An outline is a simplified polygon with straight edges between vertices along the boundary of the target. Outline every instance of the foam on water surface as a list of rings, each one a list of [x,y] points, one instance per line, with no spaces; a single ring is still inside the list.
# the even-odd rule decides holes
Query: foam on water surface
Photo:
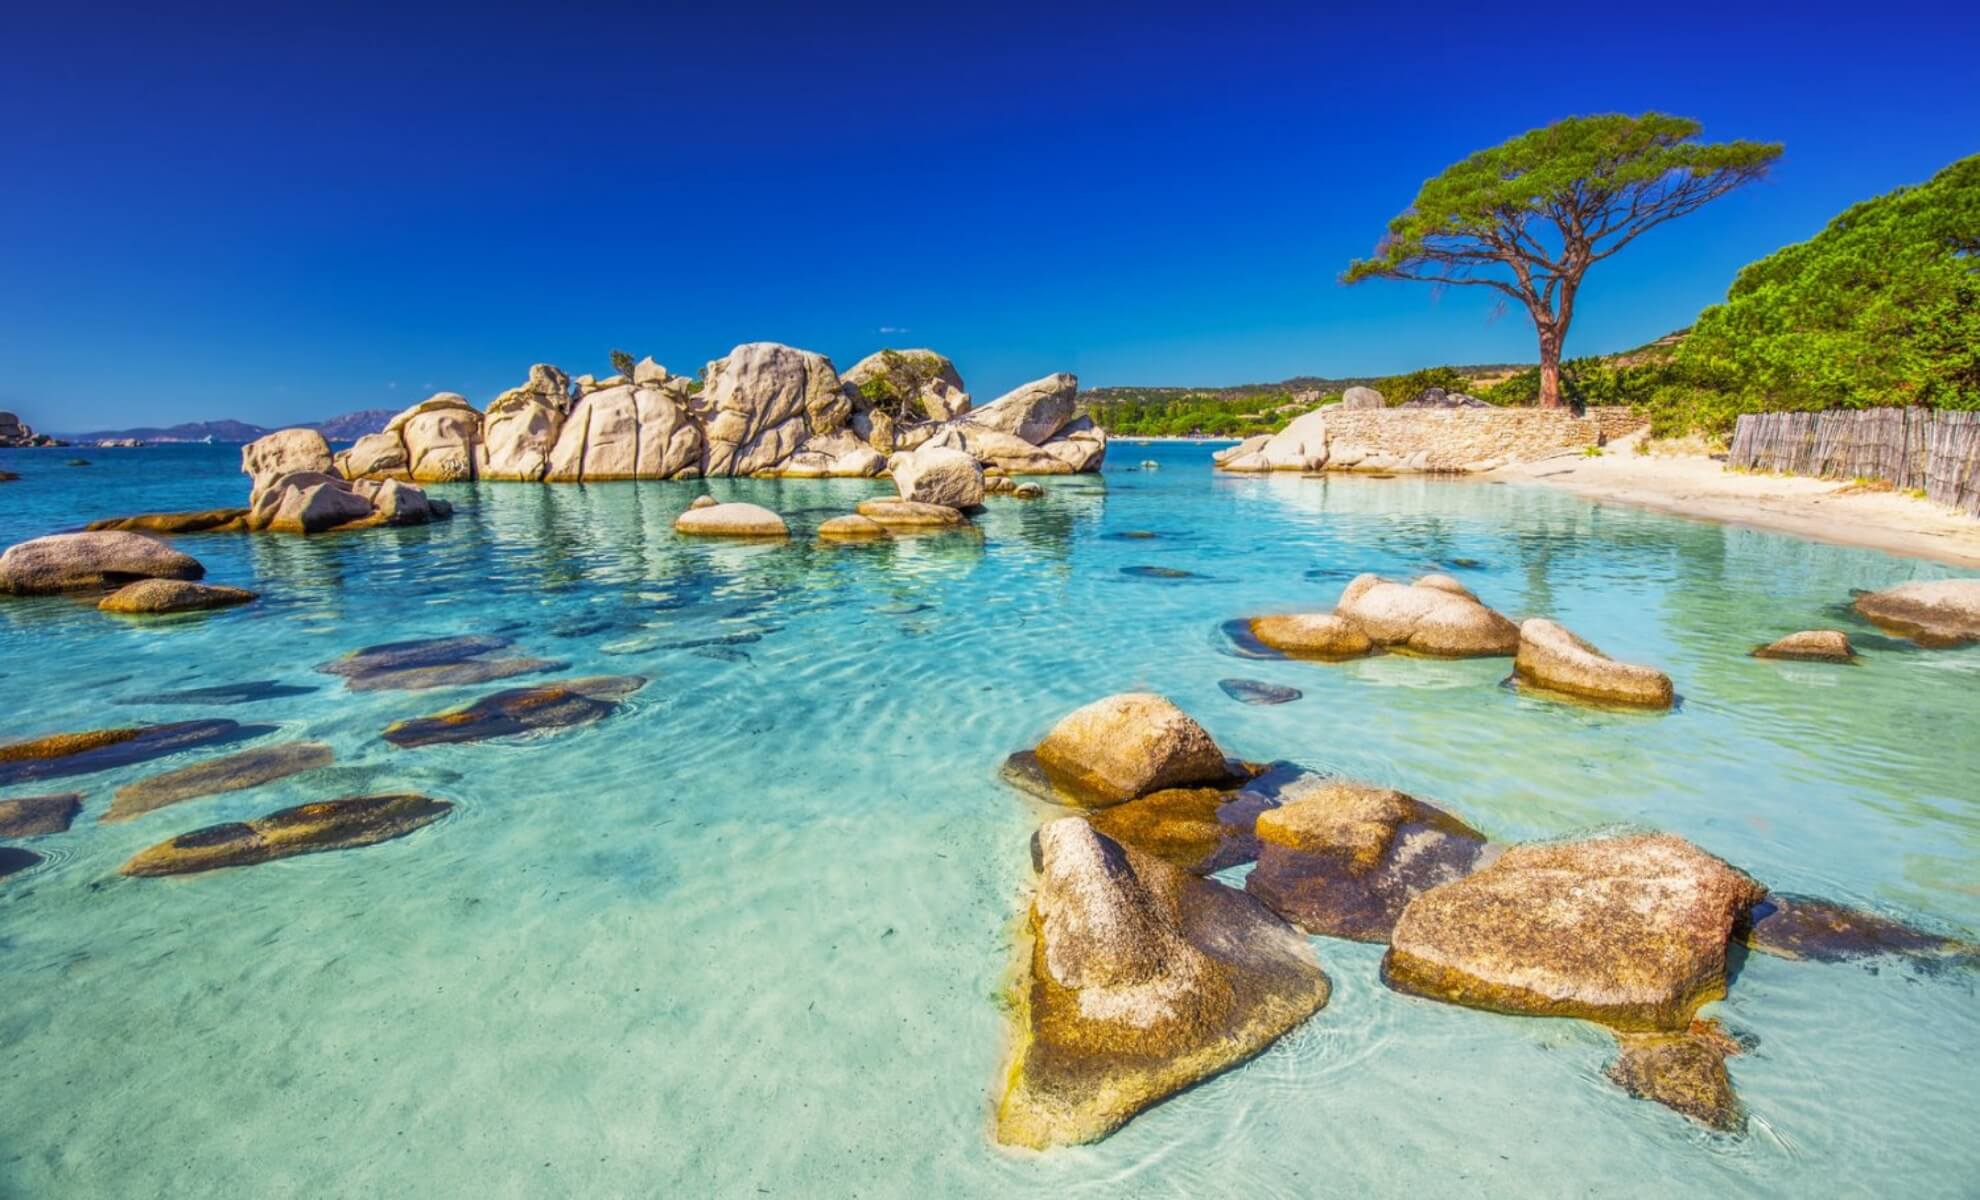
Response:
[[[1115,455],[1163,462],[1124,490],[1101,479],[1048,479],[1042,501],[991,500],[982,534],[817,547],[811,529],[887,486],[867,481],[712,481],[705,489],[791,515],[791,541],[761,546],[678,539],[671,522],[703,485],[453,486],[453,522],[312,539],[211,534],[177,539],[220,582],[258,589],[261,603],[193,621],[133,625],[63,598],[0,603],[0,738],[227,715],[334,746],[335,768],[101,825],[115,788],[240,744],[64,780],[86,798],[72,830],[22,842],[46,861],[0,882],[0,1195],[1216,1195],[1963,1194],[1980,1172],[1970,1115],[1980,1100],[1980,1013],[1971,972],[1746,959],[1729,999],[1707,1010],[1754,1044],[1730,1069],[1754,1121],[1746,1138],[1713,1136],[1603,1080],[1612,1042],[1591,1025],[1492,1016],[1391,993],[1376,978],[1380,948],[1314,939],[1336,990],[1326,1010],[1256,1060],[1151,1110],[1102,1143],[1039,1155],[998,1152],[986,1137],[1013,923],[1029,887],[1028,835],[1052,810],[997,782],[997,766],[1068,710],[1111,691],[1165,692],[1240,756],[1296,761],[1410,790],[1504,840],[1627,821],[1682,833],[1775,886],[1970,931],[1980,927],[1980,650],[1928,651],[1865,636],[1858,667],[1762,662],[1746,650],[1801,627],[1861,628],[1844,610],[1852,590],[1953,573],[1936,565],[1581,501],[1540,489],[1439,481],[1212,477],[1201,447],[1158,445]],[[1305,693],[1284,706],[1234,704],[1219,681],[1260,673],[1221,628],[1237,616],[1327,607],[1354,573],[1407,578],[1456,563],[1481,599],[1513,617],[1549,614],[1615,656],[1669,670],[1684,703],[1663,716],[1584,708],[1499,687],[1509,661],[1270,662],[1269,680]],[[505,685],[352,693],[311,667],[365,646],[466,633],[512,639],[512,652],[570,663],[553,678],[640,674],[651,681],[600,721],[525,739],[396,750],[379,736],[394,721],[457,708]],[[245,488],[232,447],[96,451],[86,473],[39,454],[1,452],[0,529],[10,541],[114,514],[235,503]],[[372,847],[167,880],[117,877],[132,853],[175,834],[336,795],[405,791],[455,803],[437,824]],[[211,689],[233,687],[244,701],[216,711]]]

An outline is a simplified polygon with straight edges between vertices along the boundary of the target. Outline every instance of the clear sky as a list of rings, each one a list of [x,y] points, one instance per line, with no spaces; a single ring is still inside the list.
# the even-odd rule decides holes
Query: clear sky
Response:
[[[837,5],[320,4],[96,5],[21,0],[0,10],[0,402],[44,429],[69,430],[228,417],[270,424],[405,404],[442,388],[485,402],[540,360],[602,374],[614,346],[692,371],[740,341],[778,340],[825,352],[843,367],[882,345],[929,345],[952,356],[980,400],[1049,370],[1076,370],[1086,385],[1233,383],[1535,357],[1528,325],[1485,290],[1334,282],[1429,176],[1462,155],[1568,113],[1660,109],[1701,119],[1708,137],[1780,140],[1788,149],[1772,180],[1649,235],[1589,275],[1568,352],[1621,350],[1687,324],[1745,262],[1814,232],[1840,208],[1980,151],[1980,8],[1970,4],[1489,6],[1267,6]]]

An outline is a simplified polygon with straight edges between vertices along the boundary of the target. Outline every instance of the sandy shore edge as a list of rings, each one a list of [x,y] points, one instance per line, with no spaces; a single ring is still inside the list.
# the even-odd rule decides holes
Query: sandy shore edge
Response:
[[[1592,500],[1626,503],[1678,515],[1784,533],[1835,544],[1866,548],[1980,569],[1980,520],[1901,493],[1856,490],[1844,482],[1780,475],[1731,471],[1705,455],[1639,455],[1632,438],[1613,445],[1601,457],[1566,455],[1502,467],[1484,477],[1511,483],[1556,487]]]

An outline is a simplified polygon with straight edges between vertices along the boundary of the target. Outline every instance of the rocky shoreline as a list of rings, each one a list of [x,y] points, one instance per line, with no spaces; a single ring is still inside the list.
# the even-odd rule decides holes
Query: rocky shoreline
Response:
[[[967,452],[993,474],[1052,475],[1098,471],[1105,457],[1106,434],[1076,410],[1077,378],[1063,372],[1026,384],[983,406],[975,406],[952,362],[931,350],[880,351],[841,375],[826,356],[776,343],[749,343],[710,363],[698,378],[674,374],[648,357],[625,376],[571,378],[549,363],[532,366],[526,382],[501,394],[482,411],[457,393],[439,393],[395,415],[383,432],[362,438],[335,457],[335,471],[346,480],[571,482],[718,477],[872,477],[888,474],[902,455],[928,445]]]

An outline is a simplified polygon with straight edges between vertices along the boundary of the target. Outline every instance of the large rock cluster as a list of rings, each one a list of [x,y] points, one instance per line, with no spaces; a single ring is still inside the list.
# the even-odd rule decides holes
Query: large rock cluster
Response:
[[[452,516],[451,504],[398,479],[369,474],[346,476],[351,452],[335,457],[321,434],[311,429],[289,429],[270,434],[242,448],[242,471],[252,479],[249,507],[234,525],[217,527],[309,534],[382,525],[418,525]],[[393,419],[398,430],[419,429],[430,435],[419,461],[431,475],[461,479],[473,477],[459,462],[458,447],[439,440],[460,428],[459,412],[434,398]]]
[[[0,410],[0,448],[20,448],[54,446],[64,444],[47,435],[38,434],[30,427],[23,423],[14,412]]]
[[[1358,657],[1379,647],[1437,657],[1511,656],[1519,649],[1519,628],[1507,618],[1481,603],[1470,591],[1448,575],[1429,574],[1406,586],[1369,574],[1359,575],[1346,586],[1333,612],[1262,616],[1251,620],[1250,631],[1259,642],[1292,656],[1328,660]]]
[[[1753,878],[1677,835],[1628,831],[1517,845],[1496,844],[1449,811],[1396,790],[1277,764],[1266,769],[1229,762],[1202,727],[1161,696],[1133,692],[1099,701],[1062,718],[1035,750],[1010,757],[1006,780],[1078,813],[1048,822],[1033,836],[1032,859],[1040,878],[1024,924],[1015,989],[1012,1061],[1001,1082],[997,1138],[1033,1148],[1094,1139],[1166,1096],[1254,1054],[1325,1004],[1327,983],[1295,931],[1388,944],[1381,975],[1390,988],[1435,1000],[1509,1014],[1584,1019],[1608,1028],[1618,1046],[1606,1075],[1623,1089],[1722,1132],[1742,1129],[1746,1119],[1726,1066],[1742,1044],[1698,1011],[1729,988],[1729,946],[1736,940],[1759,952],[1820,963],[1902,956],[1929,965],[1980,962],[1980,946],[1812,897],[1772,895]],[[1256,859],[1244,886],[1252,905],[1206,875]]]
[[[746,476],[873,477],[888,471],[891,457],[929,445],[953,449],[1002,474],[1062,474],[1097,470],[1105,456],[1106,434],[1076,414],[1077,377],[1060,373],[1026,385],[980,408],[974,406],[952,362],[931,350],[883,351],[862,360],[842,377],[824,355],[765,341],[741,345],[694,377],[675,375],[649,357],[626,376],[569,378],[553,365],[536,364],[525,383],[501,394],[481,413],[459,394],[440,393],[398,414],[383,432],[362,439],[334,458],[335,473],[346,479],[441,483],[474,479],[563,482]],[[305,431],[290,430],[271,436],[293,439]]]

